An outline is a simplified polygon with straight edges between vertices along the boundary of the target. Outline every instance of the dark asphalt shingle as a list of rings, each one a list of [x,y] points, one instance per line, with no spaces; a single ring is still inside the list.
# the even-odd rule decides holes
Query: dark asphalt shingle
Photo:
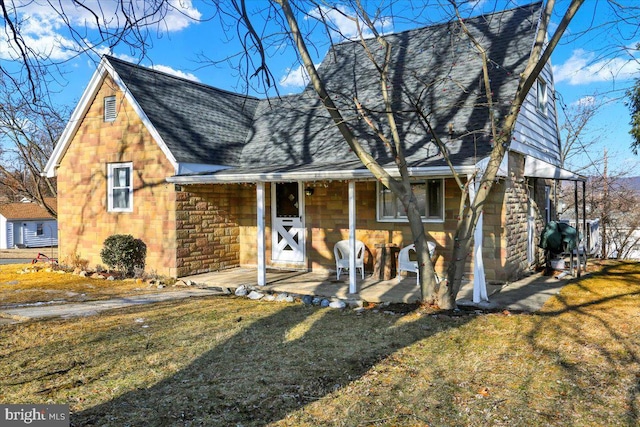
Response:
[[[179,163],[196,163],[218,165],[237,165],[245,141],[252,125],[253,116],[258,99],[235,94],[202,84],[150,69],[131,64],[113,57],[106,57],[152,123]]]
[[[134,65],[109,57],[110,62],[161,135],[178,162],[199,163],[234,166],[242,170],[287,170],[309,165],[313,168],[357,160],[312,89],[308,88],[299,94],[264,100],[238,95]],[[423,122],[415,112],[417,105],[430,119],[433,127],[446,145],[454,165],[472,165],[487,155],[492,148],[480,56],[456,21],[384,36],[394,48],[388,86],[392,91],[392,100],[405,153],[410,166],[446,166]],[[357,114],[353,101],[354,95],[367,111],[368,116],[389,136],[377,72],[359,42],[345,42],[332,47],[318,70],[351,129],[369,152],[383,164],[393,164],[391,153]],[[542,3],[537,3],[494,14],[469,19],[464,22],[476,39],[487,49],[491,61],[490,76],[497,116],[505,115],[517,88],[519,74],[523,71],[534,41]],[[372,41],[373,53],[378,59],[384,52]]]

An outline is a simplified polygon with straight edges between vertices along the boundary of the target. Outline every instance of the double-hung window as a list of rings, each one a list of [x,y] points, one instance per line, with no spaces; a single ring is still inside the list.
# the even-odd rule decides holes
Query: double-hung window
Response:
[[[444,219],[444,180],[439,178],[434,178],[421,181],[416,181],[411,184],[412,190],[417,200],[418,208],[424,221],[429,222],[442,222]],[[377,201],[377,205],[378,221],[385,222],[404,222],[408,221],[407,215],[401,200],[387,188],[378,182]]]
[[[113,212],[132,212],[133,208],[133,186],[132,179],[133,165],[130,163],[114,163],[108,165],[108,211]]]
[[[546,116],[547,114],[547,86],[546,82],[541,79],[537,79],[537,98],[536,103],[537,101],[536,107],[538,111],[542,114]]]

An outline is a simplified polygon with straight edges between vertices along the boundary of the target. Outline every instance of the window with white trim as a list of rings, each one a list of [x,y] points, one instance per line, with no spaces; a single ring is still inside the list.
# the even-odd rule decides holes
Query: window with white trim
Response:
[[[36,226],[36,235],[39,236],[43,236],[44,234],[44,230],[43,223],[37,223]]]
[[[133,166],[130,162],[128,163],[116,163],[108,165],[108,212],[133,212],[133,186],[132,182]]]
[[[545,190],[545,218],[547,224],[551,221],[551,187],[546,185],[544,188]]]
[[[115,121],[117,115],[116,102],[116,96],[108,96],[104,98],[104,122],[111,122]]]
[[[431,178],[426,180],[412,182],[411,186],[418,203],[418,208],[424,221],[429,222],[442,222],[444,219],[444,180],[440,178]],[[378,183],[377,198],[377,211],[378,221],[383,222],[404,222],[408,221],[405,209],[401,202],[394,193],[382,184]]]
[[[547,115],[547,85],[545,81],[541,79],[537,79],[537,95],[536,108],[542,115]]]

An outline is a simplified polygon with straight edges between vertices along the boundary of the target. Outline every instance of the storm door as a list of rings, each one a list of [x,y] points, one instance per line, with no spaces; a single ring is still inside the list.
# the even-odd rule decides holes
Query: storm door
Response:
[[[275,262],[304,263],[305,236],[304,221],[304,197],[302,191],[302,185],[297,182],[288,182],[286,183],[276,183],[271,186],[272,190],[272,216],[273,220],[272,243],[272,260]]]

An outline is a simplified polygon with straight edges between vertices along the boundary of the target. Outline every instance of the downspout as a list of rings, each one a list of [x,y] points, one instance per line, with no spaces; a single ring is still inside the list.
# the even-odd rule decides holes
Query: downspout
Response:
[[[474,232],[474,242],[473,283],[473,303],[487,302],[489,301],[487,293],[485,273],[483,261],[482,247],[483,237],[483,212],[480,212]],[[480,177],[477,173],[473,185],[469,185],[469,196],[472,204],[476,194],[477,188],[480,184]],[[471,180],[473,175],[468,175],[466,180]]]

